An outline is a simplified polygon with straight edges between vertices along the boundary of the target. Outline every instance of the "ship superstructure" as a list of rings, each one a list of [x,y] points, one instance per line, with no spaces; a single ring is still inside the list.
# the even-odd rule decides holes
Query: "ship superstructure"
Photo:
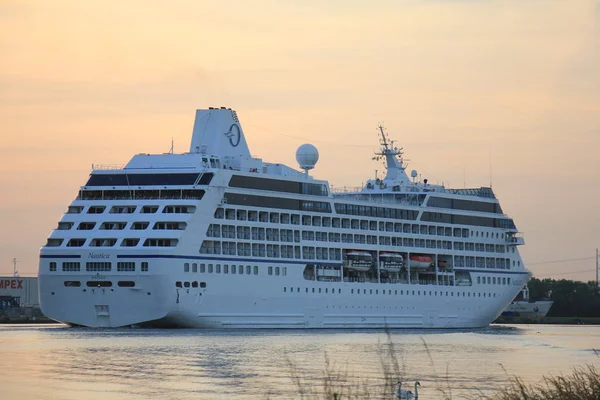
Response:
[[[46,316],[69,324],[96,327],[114,327],[134,325],[228,328],[357,328],[361,327],[464,328],[487,326],[506,308],[531,275],[522,264],[517,247],[524,244],[512,220],[504,214],[491,188],[451,189],[419,181],[414,170],[408,178],[401,152],[380,128],[381,150],[375,155],[386,160],[387,176],[368,180],[362,188],[337,190],[307,173],[318,160],[318,152],[312,145],[303,145],[295,155],[304,173],[281,164],[268,163],[251,156],[236,112],[223,107],[197,111],[189,153],[181,154],[138,154],[124,167],[95,167],[41,250],[39,274],[41,308]]]

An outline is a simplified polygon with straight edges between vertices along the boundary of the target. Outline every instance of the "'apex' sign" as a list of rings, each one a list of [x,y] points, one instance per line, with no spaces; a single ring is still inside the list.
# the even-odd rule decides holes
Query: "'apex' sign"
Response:
[[[5,280],[0,280],[0,289],[23,289],[23,288],[22,284],[23,280],[17,279],[3,279]]]

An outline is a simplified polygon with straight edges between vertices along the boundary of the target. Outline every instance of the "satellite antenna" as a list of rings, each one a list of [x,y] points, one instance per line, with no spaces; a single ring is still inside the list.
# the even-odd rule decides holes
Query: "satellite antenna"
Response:
[[[315,146],[311,144],[303,144],[297,149],[296,154],[296,159],[300,167],[300,168],[304,170],[306,175],[308,175],[308,170],[313,169],[319,158],[319,153]]]

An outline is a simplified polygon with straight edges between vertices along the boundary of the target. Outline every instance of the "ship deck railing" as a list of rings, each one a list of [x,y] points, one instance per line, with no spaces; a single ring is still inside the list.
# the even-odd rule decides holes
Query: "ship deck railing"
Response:
[[[377,201],[376,196],[399,194],[412,194],[416,195],[431,192],[425,188],[423,190],[410,186],[401,186],[401,190],[391,191],[374,192],[371,190],[366,190],[366,186],[336,186],[330,185],[329,189],[331,194],[336,198],[345,198],[352,199],[357,197],[355,196],[372,196],[368,200]],[[493,199],[497,199],[491,188],[483,187],[479,188],[457,189],[436,188],[436,193],[445,193],[466,196]],[[380,200],[386,202],[390,200]]]
[[[417,196],[421,193],[375,193],[347,191],[339,191],[335,192],[330,189],[330,192],[336,200],[363,201],[367,201],[371,203],[385,203],[400,204],[412,206],[421,206],[424,201]],[[395,196],[398,195],[409,196],[409,197],[400,199]]]
[[[95,171],[100,171],[104,170],[109,171],[120,170],[124,168],[126,164],[96,164],[98,165],[92,164],[92,170]]]

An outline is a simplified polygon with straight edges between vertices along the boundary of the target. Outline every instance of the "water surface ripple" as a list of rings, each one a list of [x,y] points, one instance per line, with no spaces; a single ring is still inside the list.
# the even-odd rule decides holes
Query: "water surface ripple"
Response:
[[[574,367],[589,364],[600,365],[600,358],[594,350],[600,349],[600,326],[495,326],[480,330],[456,331],[392,330],[389,335],[379,330],[319,331],[259,330],[233,331],[207,330],[155,330],[133,329],[103,330],[66,327],[62,325],[5,326],[0,326],[0,382],[2,399],[155,399],[209,399],[216,398],[265,399],[291,399],[300,397],[291,376],[297,372],[305,386],[319,391],[327,360],[334,370],[347,371],[349,381],[364,383],[376,393],[383,389],[383,365],[392,365],[392,355],[398,362],[401,378],[407,385],[418,379],[422,385],[420,392],[423,399],[441,398],[441,391],[451,393],[453,399],[461,399],[479,389],[485,393],[505,385],[511,376],[517,375],[527,382],[538,383],[544,375],[567,373]],[[388,339],[393,343],[393,354],[390,350]]]

